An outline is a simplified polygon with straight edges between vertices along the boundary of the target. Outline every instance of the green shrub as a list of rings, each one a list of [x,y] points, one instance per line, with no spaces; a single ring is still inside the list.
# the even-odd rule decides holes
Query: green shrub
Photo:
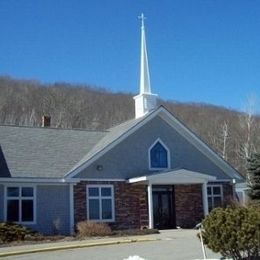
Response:
[[[111,229],[107,224],[103,223],[97,223],[89,221],[82,221],[77,223],[77,236],[83,238],[81,237],[96,236],[104,236],[111,235],[112,233]]]
[[[19,241],[24,240],[26,236],[34,235],[35,233],[35,232],[21,225],[13,223],[7,222],[3,222],[5,223],[0,223],[0,240],[3,244],[4,243],[15,241]]]
[[[260,208],[254,207],[230,206],[226,208],[219,208],[213,209],[209,215],[202,221],[203,228],[202,235],[204,243],[215,252],[221,253],[225,257],[236,259],[259,259],[260,253]]]

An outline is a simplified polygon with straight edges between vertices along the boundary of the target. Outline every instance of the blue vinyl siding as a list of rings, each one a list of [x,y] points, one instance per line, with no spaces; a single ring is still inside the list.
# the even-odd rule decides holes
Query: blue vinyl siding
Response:
[[[149,156],[148,151],[152,144],[159,138],[168,147],[170,154],[168,164],[171,165],[171,169],[185,169],[215,176],[219,179],[230,179],[217,165],[201,152],[167,123],[161,118],[157,116],[113,148],[108,152],[102,156],[94,163],[75,176],[75,178],[113,178],[126,179],[134,177],[152,174],[152,172],[149,168]],[[102,171],[97,170],[97,165],[102,165]]]
[[[4,186],[0,184],[0,222],[4,221]]]
[[[69,194],[69,185],[37,185],[36,190],[36,224],[30,225],[25,225],[43,234],[51,235],[55,234],[68,235],[70,232],[70,215],[69,208],[70,210],[69,201],[70,203]]]

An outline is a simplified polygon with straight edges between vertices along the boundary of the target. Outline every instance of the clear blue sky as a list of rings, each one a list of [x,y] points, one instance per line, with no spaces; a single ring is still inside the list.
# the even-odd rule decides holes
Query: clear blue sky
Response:
[[[184,102],[200,102],[214,104],[241,110],[246,102],[247,96],[252,95],[258,96],[256,110],[260,113],[260,0],[95,0],[0,0],[0,74],[9,75],[16,78],[35,79],[44,82],[55,82],[60,81],[74,83],[87,83],[117,91],[137,93],[138,89],[140,44],[140,22],[136,17],[143,11],[146,17],[146,35],[151,77],[152,90],[162,98]]]

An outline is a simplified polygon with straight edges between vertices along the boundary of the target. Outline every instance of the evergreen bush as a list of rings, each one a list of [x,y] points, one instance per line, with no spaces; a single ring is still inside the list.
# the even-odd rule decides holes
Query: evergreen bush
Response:
[[[4,223],[0,223],[0,242],[5,243],[15,241],[20,241],[25,239],[25,237],[31,235],[31,236],[35,234],[35,231],[33,231],[21,225],[9,222],[2,222]]]
[[[209,215],[203,220],[202,225],[203,226],[202,237],[204,242],[209,248],[215,252],[220,253],[225,257],[235,259],[259,259],[260,255],[260,207],[255,207],[229,206],[226,208],[214,208]]]
[[[249,186],[251,189],[249,194],[252,200],[252,204],[253,203],[260,206],[260,153],[254,153],[248,160],[248,166],[249,178],[248,182]]]

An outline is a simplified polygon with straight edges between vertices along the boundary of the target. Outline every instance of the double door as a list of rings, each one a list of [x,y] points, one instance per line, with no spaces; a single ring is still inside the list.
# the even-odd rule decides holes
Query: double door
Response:
[[[154,223],[154,227],[158,229],[168,229],[175,228],[176,226],[174,206],[174,187],[161,187],[155,188],[157,187],[153,188],[153,211]]]

